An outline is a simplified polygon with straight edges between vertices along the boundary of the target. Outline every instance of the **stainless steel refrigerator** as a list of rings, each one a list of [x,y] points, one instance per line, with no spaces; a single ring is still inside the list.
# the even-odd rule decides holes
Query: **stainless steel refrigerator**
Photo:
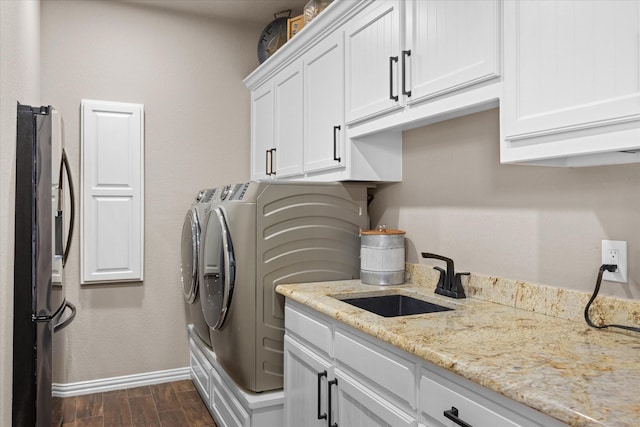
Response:
[[[52,414],[52,386],[53,360],[52,346],[55,334],[72,322],[76,311],[75,306],[65,299],[63,273],[71,242],[74,217],[74,196],[68,161],[63,147],[59,116],[51,106],[35,107],[18,104],[17,109],[16,177],[15,185],[14,312],[13,345],[13,380],[12,423],[13,427],[24,426],[50,427],[54,421]],[[65,202],[69,207],[69,217],[65,219]]]

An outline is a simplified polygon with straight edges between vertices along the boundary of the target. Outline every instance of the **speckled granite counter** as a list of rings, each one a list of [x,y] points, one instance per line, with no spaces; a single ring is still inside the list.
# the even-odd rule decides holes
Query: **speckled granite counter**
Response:
[[[474,298],[455,300],[438,296],[423,285],[405,285],[393,287],[371,286],[355,280],[345,281],[283,285],[276,287],[279,293],[381,340],[573,426],[640,426],[640,334],[633,335],[590,328],[584,324]],[[447,312],[390,318],[381,317],[340,301],[330,295],[361,296],[371,293],[401,293],[456,309]]]

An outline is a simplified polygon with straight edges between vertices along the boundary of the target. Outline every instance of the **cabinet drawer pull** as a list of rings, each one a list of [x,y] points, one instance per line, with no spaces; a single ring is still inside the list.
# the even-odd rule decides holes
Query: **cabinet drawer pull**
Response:
[[[328,415],[328,426],[331,427],[338,427],[338,423],[332,423],[332,394],[331,389],[332,391],[332,385],[336,385],[336,388],[338,383],[337,377],[336,379],[329,381],[328,382],[328,411],[327,409]]]
[[[333,129],[333,159],[338,162],[340,162],[341,158],[337,156],[337,131],[341,130],[341,126],[334,126]]]
[[[458,409],[452,406],[450,410],[444,411],[444,416],[458,425],[462,427],[472,427],[472,425],[467,423],[458,417],[459,413]]]
[[[390,99],[395,100],[393,101],[398,101],[399,99],[398,95],[394,95],[393,92],[393,80],[394,82],[393,74],[394,62],[397,63],[398,61],[398,56],[393,56],[389,58],[389,72],[390,80],[389,84],[390,94]]]
[[[408,96],[406,97],[411,97],[411,90],[406,91],[406,71],[407,73],[406,64],[406,58],[410,56],[411,56],[411,50],[405,50],[403,51],[402,52],[402,94]]]
[[[317,419],[327,419],[327,414],[326,412],[322,414],[321,413],[321,385],[322,381],[321,378],[323,377],[327,377],[327,372],[325,369],[325,371],[317,373]]]

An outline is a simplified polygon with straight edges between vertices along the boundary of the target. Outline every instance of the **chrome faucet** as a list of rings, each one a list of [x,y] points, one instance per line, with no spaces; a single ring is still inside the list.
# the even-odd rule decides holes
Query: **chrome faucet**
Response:
[[[447,267],[446,271],[439,267],[432,267],[436,270],[440,272],[438,283],[436,287],[435,293],[446,296],[458,299],[466,297],[461,281],[461,276],[470,274],[469,272],[459,273],[455,273],[454,262],[452,259],[440,255],[429,253],[422,252],[422,258],[430,258],[440,260],[446,262]]]

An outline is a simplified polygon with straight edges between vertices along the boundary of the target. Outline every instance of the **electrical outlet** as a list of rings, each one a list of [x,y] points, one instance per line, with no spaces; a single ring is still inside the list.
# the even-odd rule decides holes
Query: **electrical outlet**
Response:
[[[602,264],[616,264],[618,267],[615,272],[604,271],[603,280],[616,282],[627,283],[627,241],[620,241],[602,240]]]

